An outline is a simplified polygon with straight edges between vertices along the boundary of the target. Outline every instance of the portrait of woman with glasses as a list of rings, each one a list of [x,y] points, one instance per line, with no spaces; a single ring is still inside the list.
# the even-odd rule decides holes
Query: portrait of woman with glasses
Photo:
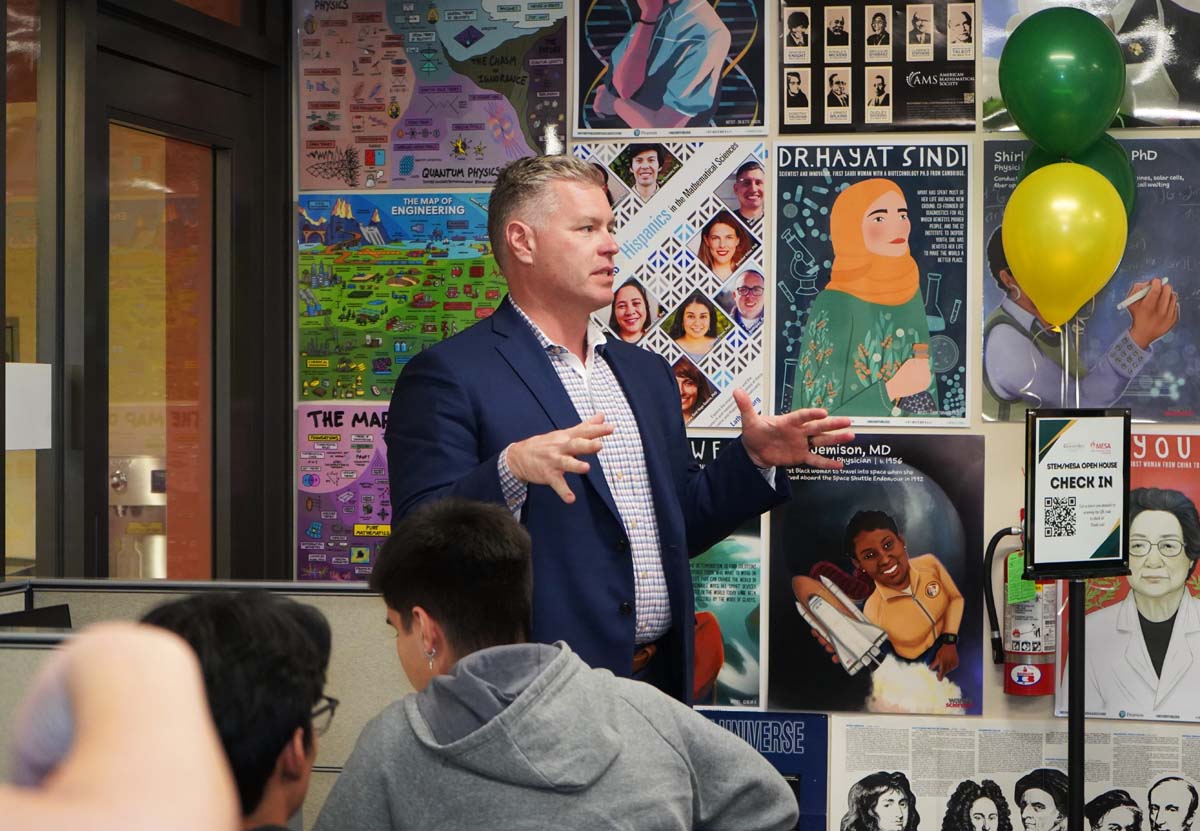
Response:
[[[1200,600],[1194,596],[1188,584],[1200,554],[1200,517],[1192,500],[1179,490],[1139,487],[1130,492],[1130,513],[1128,594],[1118,602],[1086,615],[1086,709],[1089,715],[1135,718],[1161,718],[1200,721]]]

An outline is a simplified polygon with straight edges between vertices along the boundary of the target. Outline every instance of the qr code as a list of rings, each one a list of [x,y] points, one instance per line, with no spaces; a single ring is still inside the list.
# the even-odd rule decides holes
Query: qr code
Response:
[[[1046,497],[1044,501],[1044,517],[1045,537],[1071,537],[1076,535],[1077,516],[1075,496],[1068,497]]]

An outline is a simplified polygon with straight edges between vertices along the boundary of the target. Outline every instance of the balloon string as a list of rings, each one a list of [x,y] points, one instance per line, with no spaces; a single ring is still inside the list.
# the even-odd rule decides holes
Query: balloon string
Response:
[[[1068,339],[1063,337],[1062,326],[1056,325],[1051,329],[1059,335],[1060,359],[1060,364],[1062,371],[1060,382],[1060,392],[1059,399],[1064,407],[1070,406],[1068,399],[1069,385],[1069,348]]]

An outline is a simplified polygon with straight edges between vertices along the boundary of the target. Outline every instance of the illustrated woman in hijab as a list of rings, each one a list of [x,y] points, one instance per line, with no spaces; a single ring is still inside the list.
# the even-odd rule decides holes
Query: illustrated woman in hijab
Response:
[[[933,415],[938,412],[937,386],[928,359],[929,331],[919,284],[919,269],[909,250],[910,219],[904,194],[894,182],[876,177],[853,184],[837,196],[830,215],[830,232],[834,253],[830,281],[812,302],[802,338],[803,348],[793,381],[795,408],[823,407],[832,415],[865,416]]]

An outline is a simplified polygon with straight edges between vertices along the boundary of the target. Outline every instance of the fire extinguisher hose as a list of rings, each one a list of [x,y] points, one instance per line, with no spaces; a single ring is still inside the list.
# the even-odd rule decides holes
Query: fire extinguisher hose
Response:
[[[1013,526],[1001,529],[994,534],[988,544],[984,558],[983,581],[984,598],[989,624],[994,665],[1002,665],[1005,661],[1005,654],[1003,638],[1000,628],[993,589],[993,563],[995,552],[1001,540],[1009,536],[1020,536],[1023,531],[1020,527]]]

